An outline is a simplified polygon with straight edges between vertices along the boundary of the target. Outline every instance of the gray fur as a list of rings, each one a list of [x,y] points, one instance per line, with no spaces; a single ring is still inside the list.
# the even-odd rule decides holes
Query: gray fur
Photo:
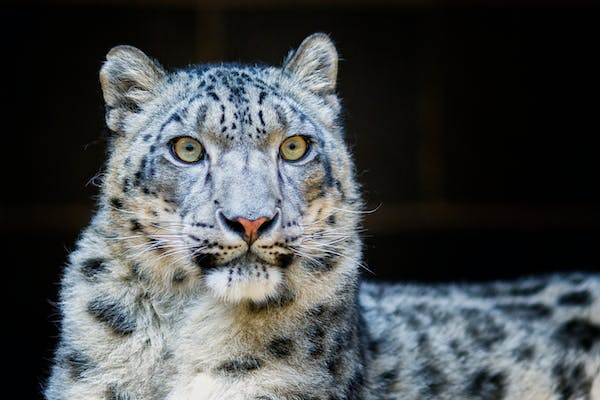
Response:
[[[595,275],[556,276],[488,285],[409,286],[358,282],[362,246],[357,234],[362,205],[352,163],[339,122],[339,102],[335,94],[338,55],[327,35],[315,34],[306,39],[281,68],[229,65],[202,66],[169,72],[135,48],[122,45],[110,51],[100,75],[107,111],[107,126],[114,131],[97,213],[69,258],[60,293],[61,339],[45,393],[46,399],[182,399],[358,400],[391,399],[600,399],[600,278]],[[183,135],[199,140],[205,151],[202,159],[189,165],[179,160],[170,144]],[[279,157],[279,146],[287,137],[301,135],[310,142],[307,154],[291,163]],[[245,241],[237,218],[265,221],[255,242]]]

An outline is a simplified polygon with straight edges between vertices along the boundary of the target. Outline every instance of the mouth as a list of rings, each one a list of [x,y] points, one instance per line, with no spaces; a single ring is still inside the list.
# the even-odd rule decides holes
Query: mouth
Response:
[[[249,249],[248,251],[234,258],[226,258],[218,254],[206,253],[200,253],[194,256],[193,261],[197,265],[203,270],[209,270],[217,268],[243,268],[249,265],[259,265],[264,268],[271,267],[276,267],[284,269],[288,267],[292,263],[294,256],[290,253],[283,253],[268,257],[262,257]]]
[[[207,286],[215,297],[227,302],[238,303],[244,300],[249,300],[255,302],[261,302],[277,296],[283,277],[282,266],[271,264],[266,262],[254,254],[250,253],[245,254],[225,263],[219,264],[214,264],[205,270],[205,281]]]

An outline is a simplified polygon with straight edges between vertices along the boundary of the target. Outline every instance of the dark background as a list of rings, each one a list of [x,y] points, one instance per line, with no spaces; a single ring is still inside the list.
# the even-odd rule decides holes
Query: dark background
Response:
[[[87,224],[97,191],[92,178],[101,170],[105,151],[103,108],[97,73],[106,52],[116,44],[133,44],[170,67],[217,60],[279,64],[288,51],[314,30],[330,33],[341,53],[339,92],[344,102],[347,138],[353,149],[369,207],[381,207],[366,217],[366,258],[371,278],[420,281],[476,281],[573,270],[600,271],[600,192],[599,177],[600,113],[600,7],[589,1],[474,1],[444,2],[344,0],[311,1],[300,4],[273,1],[109,1],[70,1],[22,2],[2,7],[0,28],[4,44],[2,66],[3,125],[1,166],[3,194],[0,209],[3,248],[3,343],[6,350],[3,395],[21,399],[38,398],[57,334],[54,308],[62,266],[81,228]]]

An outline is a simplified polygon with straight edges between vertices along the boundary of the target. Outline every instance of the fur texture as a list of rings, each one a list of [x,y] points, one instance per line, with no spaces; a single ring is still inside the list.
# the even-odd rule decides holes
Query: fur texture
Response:
[[[452,399],[598,399],[600,389],[600,278],[590,275],[575,275],[482,286],[411,286],[358,283],[362,244],[357,234],[362,205],[352,163],[339,122],[340,105],[335,94],[338,55],[328,36],[316,33],[307,38],[280,68],[223,64],[194,67],[170,73],[133,46],[119,46],[110,51],[99,75],[107,108],[106,121],[113,134],[97,213],[69,258],[60,289],[61,338],[45,393],[47,399],[289,400]],[[190,163],[179,160],[174,145],[181,138],[190,138],[203,146],[202,158]],[[284,159],[280,147],[287,138],[301,136],[308,145],[306,154],[294,161]],[[259,228],[250,235],[246,230],[250,221]]]

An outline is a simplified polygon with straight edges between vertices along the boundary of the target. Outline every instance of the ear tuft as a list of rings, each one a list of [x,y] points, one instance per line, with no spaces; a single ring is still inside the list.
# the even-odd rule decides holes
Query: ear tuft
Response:
[[[109,109],[107,116],[107,123],[112,130],[117,130],[119,123],[128,113],[135,112],[139,106],[153,97],[156,86],[166,74],[163,68],[140,50],[132,46],[123,45],[114,47],[108,52],[105,62],[100,71],[100,81],[105,102]]]
[[[329,36],[323,33],[314,33],[306,38],[284,64],[283,70],[298,79],[310,91],[316,94],[325,95],[333,93],[335,89],[337,76],[338,62],[338,55],[335,47]]]

